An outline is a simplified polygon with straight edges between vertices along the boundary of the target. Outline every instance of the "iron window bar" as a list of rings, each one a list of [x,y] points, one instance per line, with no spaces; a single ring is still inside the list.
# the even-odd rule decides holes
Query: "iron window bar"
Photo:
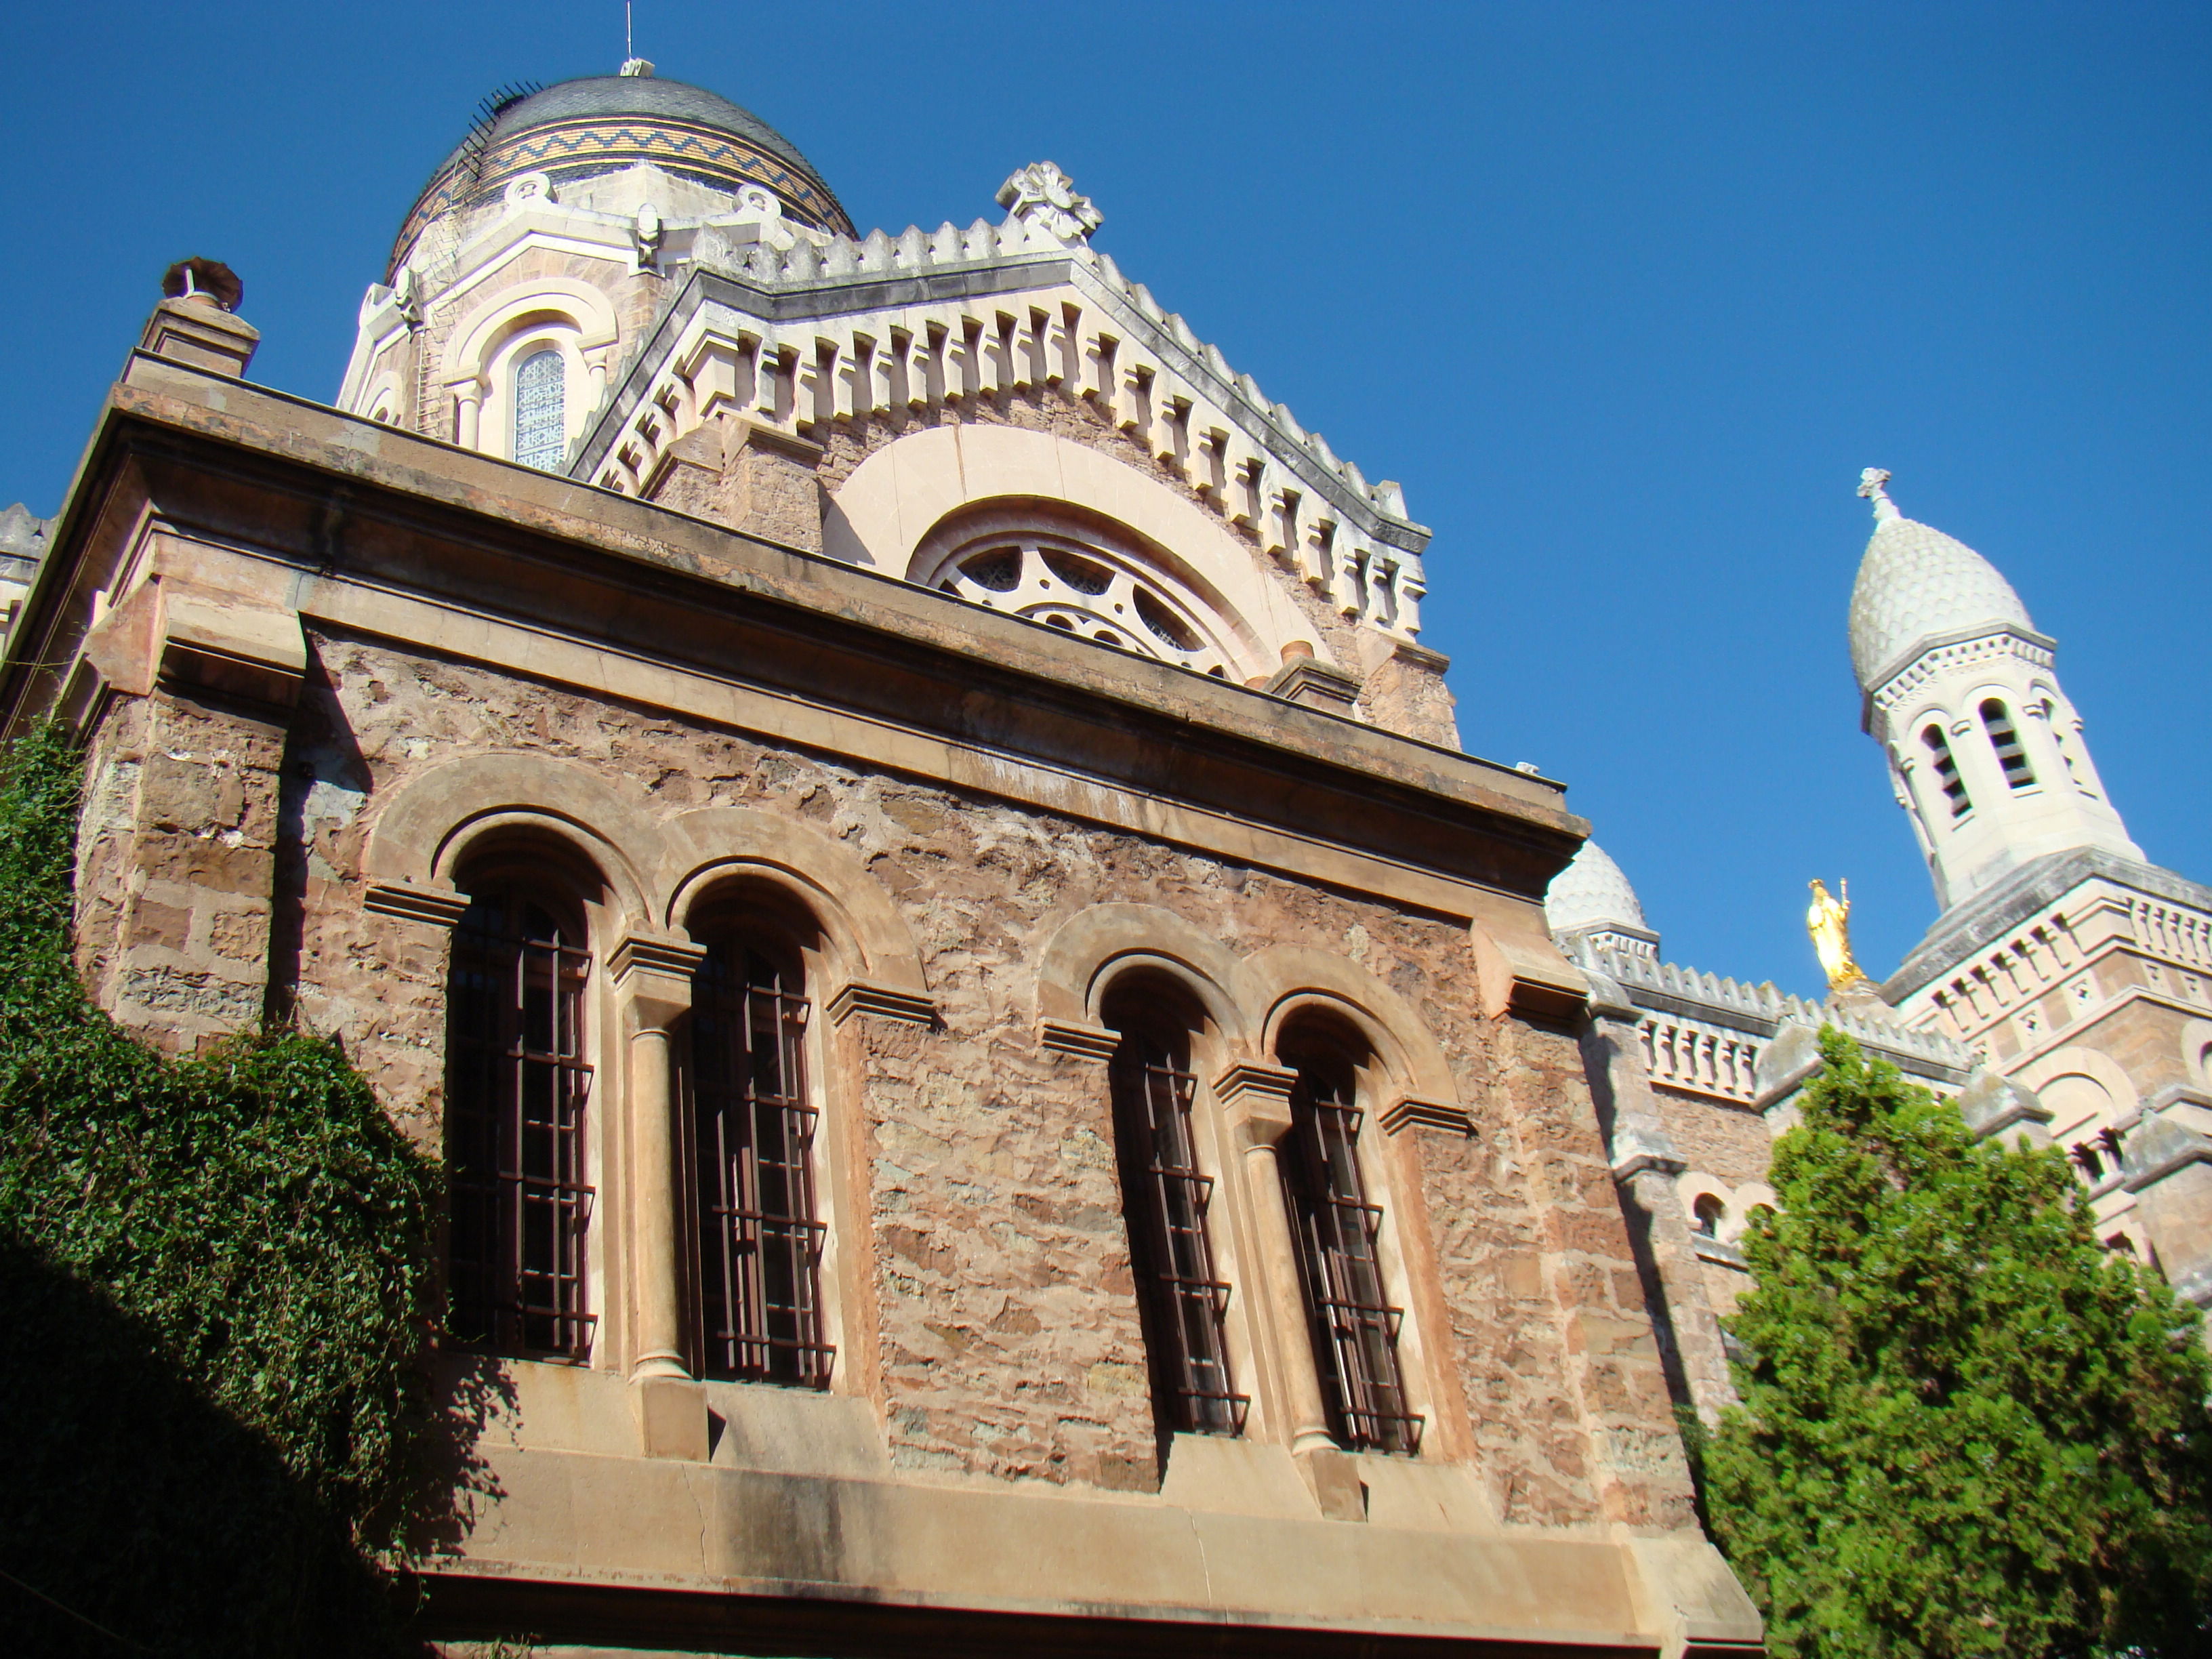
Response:
[[[701,1330],[707,1376],[818,1389],[828,1388],[836,1349],[825,1339],[819,1273],[827,1228],[817,1217],[811,1157],[818,1114],[806,1099],[803,1044],[810,1006],[776,964],[759,952],[727,941],[712,950],[695,976],[694,1034],[695,1143],[699,1180]]]
[[[1127,1219],[1154,1395],[1164,1429],[1237,1436],[1243,1431],[1250,1401],[1232,1388],[1224,1325],[1231,1287],[1215,1272],[1206,1229],[1213,1183],[1197,1166],[1189,1111],[1196,1085],[1178,1040],[1140,1026],[1123,1032],[1110,1072]]]
[[[1282,1161],[1286,1197],[1299,1234],[1301,1268],[1315,1357],[1334,1433],[1345,1447],[1412,1455],[1419,1450],[1425,1419],[1409,1409],[1397,1349],[1404,1313],[1389,1303],[1382,1277],[1378,1243],[1382,1211],[1367,1201],[1355,1152],[1361,1120],[1349,1083],[1325,1074],[1322,1067],[1301,1064],[1293,1093],[1290,1156]]]
[[[451,1335],[465,1346],[511,1353],[580,1359],[589,1354],[596,1319],[586,1308],[587,1237],[594,1196],[586,1172],[586,1115],[593,1068],[584,1060],[584,995],[592,957],[547,911],[508,889],[476,896],[456,930],[448,981],[447,1152],[451,1180],[448,1316]]]

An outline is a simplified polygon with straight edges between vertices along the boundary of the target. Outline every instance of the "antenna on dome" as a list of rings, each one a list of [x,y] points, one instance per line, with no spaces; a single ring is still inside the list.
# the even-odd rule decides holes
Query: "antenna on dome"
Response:
[[[625,58],[619,72],[622,76],[652,77],[655,67],[651,62],[635,56],[632,20],[633,0],[625,0]]]

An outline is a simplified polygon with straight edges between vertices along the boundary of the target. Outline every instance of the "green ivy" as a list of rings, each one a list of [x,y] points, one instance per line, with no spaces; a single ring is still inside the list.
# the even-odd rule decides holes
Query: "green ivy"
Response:
[[[82,761],[51,725],[14,744],[0,791],[0,1267],[10,1328],[0,1370],[0,1626],[38,1632],[30,1650],[243,1655],[399,1651],[399,1618],[379,1569],[400,1552],[418,1495],[451,1477],[427,1465],[434,1420],[416,1365],[434,1310],[434,1169],[401,1136],[336,1044],[291,1030],[246,1031],[195,1060],[169,1060],[118,1027],[86,994],[71,962],[71,884]]]
[[[2155,1277],[2097,1243],[2087,1200],[2058,1152],[1978,1141],[1958,1112],[1831,1029],[1821,1033],[1824,1064],[1802,1097],[1802,1121],[1777,1142],[1771,1176],[1782,1211],[1755,1215],[1744,1245],[1756,1281],[1729,1325],[1750,1357],[1735,1369],[1741,1399],[1703,1449],[1704,1490],[1720,1542],[1768,1614],[1770,1650],[1784,1659],[2048,1659],[2104,1653],[2193,1656],[2212,1647],[2212,1428],[2198,1317]]]

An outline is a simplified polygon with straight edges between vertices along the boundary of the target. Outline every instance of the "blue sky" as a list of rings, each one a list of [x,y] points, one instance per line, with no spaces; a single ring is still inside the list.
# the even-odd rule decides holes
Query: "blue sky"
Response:
[[[1996,560],[2048,632],[2108,787],[2152,859],[2210,879],[2204,625],[2211,612],[2212,8],[2154,4],[1753,4],[853,3],[805,9],[641,0],[639,52],[758,112],[806,151],[863,227],[971,221],[1021,162],[1055,159],[1106,213],[1097,244],[1370,477],[1402,480],[1413,515],[1434,528],[1425,640],[1450,654],[1468,747],[1557,775],[1634,879],[1670,957],[1808,992],[1818,974],[1801,927],[1807,878],[1850,877],[1860,957],[1886,973],[1934,916],[1930,886],[1859,715],[1844,645],[1844,605],[1869,523],[1853,490],[1862,465],[1891,467],[1899,504]],[[495,85],[611,71],[622,54],[620,0],[386,0],[374,7],[19,4],[0,52],[1,210],[12,230],[0,273],[0,497],[52,512],[167,263],[200,252],[234,266],[264,342],[254,378],[307,397],[334,396],[360,302],[414,193]]]

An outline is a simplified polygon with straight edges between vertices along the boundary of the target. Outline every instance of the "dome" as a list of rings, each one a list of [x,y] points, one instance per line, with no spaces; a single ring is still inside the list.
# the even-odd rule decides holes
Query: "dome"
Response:
[[[788,215],[817,228],[852,235],[852,225],[833,192],[794,145],[757,117],[710,90],[647,75],[601,76],[567,81],[498,105],[488,121],[480,122],[441,165],[409,215],[394,246],[395,270],[424,225],[445,212],[492,198],[520,174],[543,171],[559,182],[612,172],[644,161],[732,193],[746,185],[763,185],[779,198]]]
[[[1994,566],[1971,548],[1936,529],[1896,514],[1885,495],[1876,495],[1878,522],[1859,568],[1850,604],[1849,633],[1854,671],[1862,690],[1872,690],[1874,678],[1919,640],[1991,624],[2010,623],[2032,629],[2033,623],[2014,591]]]
[[[1593,841],[1586,841],[1573,860],[1551,881],[1545,900],[1546,923],[1553,933],[1561,933],[1607,926],[1648,931],[1641,907],[1631,884],[1617,863]]]

